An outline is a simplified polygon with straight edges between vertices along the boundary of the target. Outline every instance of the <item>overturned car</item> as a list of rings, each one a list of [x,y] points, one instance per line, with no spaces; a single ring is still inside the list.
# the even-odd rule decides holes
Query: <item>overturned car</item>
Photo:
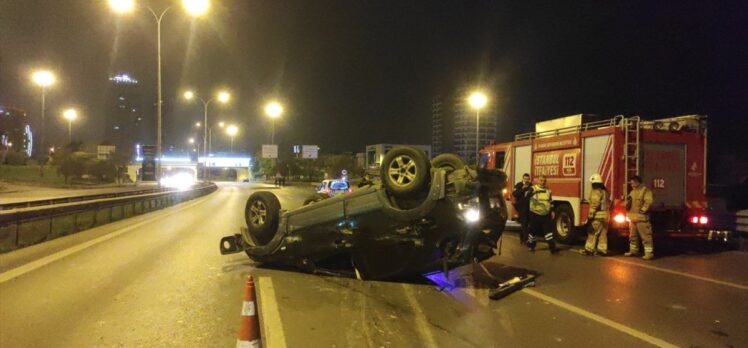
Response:
[[[282,210],[278,199],[273,193],[265,191],[254,192],[248,199],[245,210],[246,228],[241,228],[241,233],[222,238],[220,244],[221,254],[229,254],[245,251],[252,260],[264,263],[282,263],[317,273],[339,274],[348,272],[364,279],[382,279],[443,271],[475,261],[482,261],[492,256],[494,248],[504,228],[507,217],[505,204],[501,192],[506,184],[506,176],[500,171],[468,167],[454,154],[442,154],[429,161],[424,152],[414,147],[400,146],[391,149],[384,158],[380,170],[381,180],[353,192],[318,201],[290,211]]]

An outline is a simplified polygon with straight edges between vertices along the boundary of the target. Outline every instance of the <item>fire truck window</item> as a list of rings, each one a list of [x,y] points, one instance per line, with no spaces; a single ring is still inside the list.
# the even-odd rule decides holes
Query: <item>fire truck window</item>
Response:
[[[504,168],[505,156],[505,152],[497,152],[495,155],[495,168],[498,169],[502,169]]]
[[[480,168],[487,168],[488,161],[489,157],[489,154],[487,153],[481,153],[480,156],[480,160],[479,162]]]

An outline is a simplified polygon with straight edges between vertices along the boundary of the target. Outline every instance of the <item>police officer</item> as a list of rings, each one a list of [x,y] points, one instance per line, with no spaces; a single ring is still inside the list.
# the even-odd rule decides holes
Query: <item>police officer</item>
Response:
[[[650,260],[654,258],[654,251],[652,227],[650,222],[648,213],[653,201],[653,194],[651,190],[642,185],[642,179],[638,176],[633,176],[629,183],[632,189],[626,199],[627,214],[629,221],[629,251],[624,254],[626,256],[639,256],[639,242],[640,238],[644,248],[644,255],[641,259]]]
[[[599,254],[603,256],[607,256],[607,236],[609,213],[609,194],[600,174],[593,174],[590,178],[592,189],[588,198],[590,210],[588,214],[587,231],[588,234],[584,249],[581,254],[590,255]]]
[[[528,247],[530,251],[534,251],[536,244],[536,240],[543,237],[549,245],[550,252],[553,254],[557,252],[557,250],[552,231],[553,227],[551,212],[552,192],[546,185],[547,179],[545,176],[539,176],[537,185],[533,185],[527,193],[529,200],[529,224]]]
[[[529,202],[527,197],[527,193],[531,188],[530,174],[525,173],[522,177],[522,181],[517,183],[515,186],[512,194],[515,199],[514,206],[518,213],[519,221],[521,225],[520,240],[521,245],[527,243],[528,233],[528,224]]]

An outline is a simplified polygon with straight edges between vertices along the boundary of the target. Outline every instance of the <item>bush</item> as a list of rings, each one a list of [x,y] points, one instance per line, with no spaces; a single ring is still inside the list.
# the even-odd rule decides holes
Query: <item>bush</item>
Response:
[[[86,166],[86,173],[97,178],[101,183],[114,181],[115,177],[116,177],[117,169],[113,162],[109,160],[100,160],[96,159],[88,162]]]
[[[12,165],[26,165],[28,158],[27,154],[25,152],[17,151],[11,151],[6,154],[5,159],[5,164]]]

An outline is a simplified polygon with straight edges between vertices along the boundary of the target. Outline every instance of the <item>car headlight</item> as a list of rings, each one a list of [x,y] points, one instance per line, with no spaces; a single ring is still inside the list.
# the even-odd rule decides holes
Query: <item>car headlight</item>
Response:
[[[480,219],[480,213],[478,209],[474,208],[467,208],[463,213],[463,215],[465,219],[468,223],[474,223],[479,221]]]

